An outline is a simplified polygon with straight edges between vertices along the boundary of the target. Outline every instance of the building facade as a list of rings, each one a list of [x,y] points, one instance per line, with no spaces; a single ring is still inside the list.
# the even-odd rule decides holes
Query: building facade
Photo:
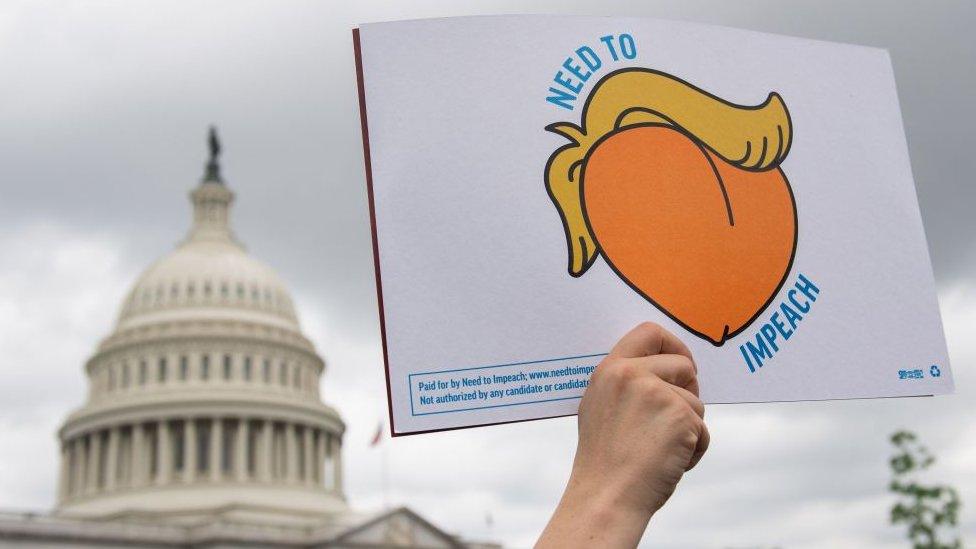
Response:
[[[211,129],[211,154],[204,178],[192,192],[193,222],[188,234],[176,249],[150,266],[136,282],[122,304],[117,324],[84,366],[90,387],[86,403],[68,417],[58,433],[61,453],[57,506],[52,514],[0,514],[0,546],[41,546],[222,547],[226,546],[375,547],[400,546],[435,547],[481,547],[444,532],[404,507],[371,515],[350,510],[344,494],[342,448],[345,426],[337,411],[322,402],[318,387],[326,365],[302,331],[288,290],[272,269],[248,255],[230,228],[229,213],[235,195],[222,180],[218,164],[219,142]]]

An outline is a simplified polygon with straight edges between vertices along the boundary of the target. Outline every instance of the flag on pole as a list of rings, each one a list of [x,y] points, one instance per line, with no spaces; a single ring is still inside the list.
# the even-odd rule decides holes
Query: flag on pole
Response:
[[[375,434],[370,443],[370,447],[375,447],[380,443],[382,439],[382,435],[384,424],[385,423],[381,420],[378,425]]]

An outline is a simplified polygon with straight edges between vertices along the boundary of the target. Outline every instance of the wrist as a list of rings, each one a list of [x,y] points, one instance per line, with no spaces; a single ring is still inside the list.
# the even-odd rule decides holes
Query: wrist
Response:
[[[640,540],[655,509],[651,509],[634,501],[633,492],[634,487],[609,482],[604,474],[602,480],[574,469],[552,521],[574,532],[571,545],[562,545],[585,547],[597,546],[606,547],[635,547]]]
[[[627,482],[605,473],[598,475],[593,475],[574,469],[567,485],[566,494],[571,496],[573,500],[587,502],[593,513],[603,515],[602,519],[611,520],[638,520],[646,524],[657,510],[657,506],[651,506],[638,495],[640,491],[633,481]]]

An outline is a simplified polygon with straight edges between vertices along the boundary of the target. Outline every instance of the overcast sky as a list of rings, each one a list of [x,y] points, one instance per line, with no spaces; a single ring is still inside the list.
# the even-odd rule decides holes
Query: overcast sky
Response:
[[[322,383],[324,399],[337,406],[347,419],[347,484],[353,506],[366,510],[381,508],[380,451],[367,446],[385,405],[350,30],[361,22],[437,16],[518,12],[656,16],[883,47],[892,55],[919,196],[959,393],[945,398],[708,407],[713,446],[700,467],[684,479],[671,503],[654,520],[644,541],[654,547],[897,547],[902,532],[887,526],[887,434],[902,426],[918,430],[940,458],[932,476],[954,482],[963,492],[963,533],[976,540],[976,415],[973,362],[976,358],[976,214],[976,155],[965,149],[974,142],[976,70],[976,4],[969,2],[746,1],[522,2],[217,2],[95,3],[3,2],[0,15],[0,508],[44,510],[52,506],[57,469],[54,431],[67,413],[84,401],[83,362],[112,327],[120,300],[144,266],[173,247],[190,222],[187,194],[203,173],[206,125],[218,123],[224,147],[223,172],[238,198],[233,215],[235,229],[253,254],[274,266],[292,288],[306,331],[331,366]],[[575,447],[575,420],[569,418],[385,441],[392,470],[390,501],[408,505],[447,530],[524,547],[531,545],[559,496]]]

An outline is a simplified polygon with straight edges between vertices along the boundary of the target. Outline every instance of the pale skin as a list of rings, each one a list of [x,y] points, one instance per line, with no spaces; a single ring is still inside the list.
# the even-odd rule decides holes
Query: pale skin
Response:
[[[560,548],[633,548],[638,544],[650,519],[671,496],[683,474],[697,464],[708,447],[709,435],[704,422],[704,407],[699,398],[697,371],[690,350],[675,336],[654,323],[642,323],[625,335],[593,372],[590,383],[580,403],[578,421],[578,445],[569,481],[558,506],[536,545],[537,549]]]

